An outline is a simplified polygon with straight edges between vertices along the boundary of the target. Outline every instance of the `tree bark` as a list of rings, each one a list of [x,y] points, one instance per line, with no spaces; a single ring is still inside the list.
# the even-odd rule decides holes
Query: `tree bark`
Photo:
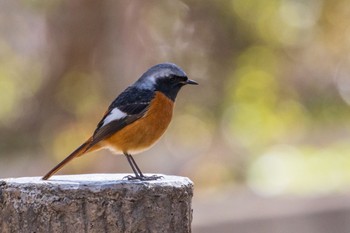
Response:
[[[0,232],[4,233],[11,232],[29,232],[33,233],[46,232],[136,232],[191,232],[192,211],[191,204],[193,193],[193,184],[188,178],[175,176],[165,176],[161,179],[156,181],[130,181],[121,179],[127,174],[89,174],[90,175],[54,176],[48,181],[43,181],[38,177],[16,178],[0,180]]]

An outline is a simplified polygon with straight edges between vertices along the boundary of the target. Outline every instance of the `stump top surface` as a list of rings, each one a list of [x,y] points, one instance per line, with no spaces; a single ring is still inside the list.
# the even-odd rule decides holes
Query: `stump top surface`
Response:
[[[126,179],[122,179],[126,176],[131,174],[118,174],[91,174],[69,175],[57,175],[52,177],[48,180],[42,180],[41,177],[30,177],[10,178],[0,179],[0,186],[1,183],[12,186],[21,186],[32,185],[39,186],[43,185],[64,187],[69,189],[74,188],[86,187],[93,188],[93,187],[100,188],[101,186],[118,185],[142,185],[164,187],[179,187],[184,186],[193,185],[192,181],[186,177],[177,176],[161,175],[164,178],[150,181],[144,181],[134,180],[130,181]],[[151,174],[144,174],[148,176]]]

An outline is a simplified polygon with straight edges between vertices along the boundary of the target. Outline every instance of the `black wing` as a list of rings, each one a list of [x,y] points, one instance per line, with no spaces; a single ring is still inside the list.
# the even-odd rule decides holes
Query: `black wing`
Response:
[[[101,121],[99,122],[95,131],[93,137],[90,147],[91,147],[100,141],[110,136],[116,132],[140,118],[143,117],[148,108],[148,107],[154,96],[154,92],[150,90],[145,90],[130,86],[116,98],[109,107]],[[125,117],[111,121],[105,125],[103,125],[106,118],[111,112],[111,111],[116,108],[123,112],[127,114]]]

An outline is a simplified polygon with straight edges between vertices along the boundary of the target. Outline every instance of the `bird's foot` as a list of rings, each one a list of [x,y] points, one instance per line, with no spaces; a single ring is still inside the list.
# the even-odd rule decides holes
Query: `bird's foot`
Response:
[[[123,180],[140,180],[140,177],[129,175],[125,176],[124,175]]]
[[[163,179],[164,177],[163,176],[153,175],[151,176],[145,176],[141,177],[141,180],[150,181],[154,180]]]
[[[149,181],[156,180],[164,178],[163,176],[151,175],[153,176],[135,176],[130,175],[123,177],[123,180],[126,179],[130,181],[136,180],[145,181]]]

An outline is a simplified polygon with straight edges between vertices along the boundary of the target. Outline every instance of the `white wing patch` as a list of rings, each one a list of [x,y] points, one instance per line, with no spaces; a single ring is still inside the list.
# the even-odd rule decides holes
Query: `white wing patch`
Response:
[[[100,127],[102,127],[111,122],[112,121],[120,119],[128,115],[117,108],[114,108],[107,116],[104,120],[103,125]]]

